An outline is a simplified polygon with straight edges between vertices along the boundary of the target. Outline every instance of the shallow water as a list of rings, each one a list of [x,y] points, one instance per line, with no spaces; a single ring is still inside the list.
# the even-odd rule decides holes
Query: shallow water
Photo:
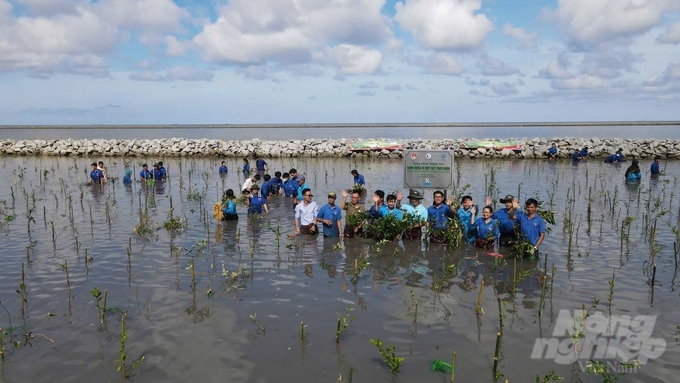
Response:
[[[672,227],[678,226],[680,208],[677,163],[668,162],[665,176],[631,185],[622,182],[623,167],[596,162],[500,161],[463,161],[457,168],[457,185],[471,184],[467,191],[481,206],[486,190],[491,189],[495,200],[506,194],[519,195],[521,200],[534,196],[556,212],[557,223],[546,237],[539,261],[499,260],[465,245],[455,249],[409,241],[379,245],[370,240],[311,237],[285,238],[294,229],[291,200],[277,196],[268,202],[271,213],[249,218],[240,204],[240,221],[219,223],[212,217],[212,205],[225,188],[239,189],[243,179],[236,160],[226,159],[231,172],[224,180],[215,174],[221,159],[166,159],[170,180],[159,187],[122,186],[125,158],[107,164],[109,177],[118,177],[118,182],[100,187],[87,186],[88,159],[41,157],[0,157],[0,209],[16,218],[0,225],[1,300],[11,316],[13,331],[4,337],[5,361],[1,367],[4,382],[80,382],[121,380],[116,361],[119,357],[121,314],[110,313],[104,325],[99,323],[95,301],[89,292],[95,287],[109,292],[107,305],[126,312],[128,366],[143,354],[146,360],[134,370],[134,381],[327,382],[346,378],[351,367],[354,381],[449,382],[449,374],[429,371],[434,358],[450,361],[452,351],[456,351],[456,382],[493,381],[492,368],[499,321],[497,297],[502,299],[505,314],[499,371],[511,382],[527,382],[554,370],[568,381],[602,381],[579,371],[579,365],[561,365],[550,359],[530,359],[535,338],[552,336],[559,310],[588,309],[593,296],[601,300],[594,312],[608,313],[609,280],[616,271],[612,315],[657,315],[653,337],[666,340],[666,352],[626,377],[626,381],[673,381],[680,362],[677,337],[680,314],[676,285]],[[326,192],[350,186],[353,167],[365,175],[368,189],[397,190],[402,184],[402,160],[271,159],[269,168],[284,170],[294,167],[305,173],[319,205],[326,203]],[[368,340],[380,337],[406,359],[395,378]],[[652,305],[646,266],[650,256],[649,233],[656,217],[656,284]],[[172,237],[162,226],[167,219],[172,199],[173,215],[186,219],[188,230]],[[338,316],[351,305],[354,319],[337,345],[334,340]],[[250,276],[230,290],[222,274],[222,265],[231,272],[242,266]],[[144,209],[156,227],[150,235],[138,238],[132,233]],[[554,280],[546,283],[545,306],[540,316],[544,255],[548,253],[548,275],[555,264]],[[23,315],[20,310],[21,263],[25,264],[26,303]],[[637,218],[630,225],[629,241],[622,246],[621,223],[626,216]],[[369,265],[353,284],[354,263],[368,256]],[[481,300],[485,315],[474,314],[482,280],[486,286]],[[67,261],[72,292],[67,291],[66,275],[58,266]],[[305,343],[300,342],[300,321],[308,325]],[[0,327],[9,329],[8,315],[0,315]],[[456,265],[449,279],[442,281],[445,268]],[[570,245],[565,216],[573,222]],[[419,301],[417,321],[414,325],[414,298]],[[591,198],[591,225],[587,218],[589,190]],[[274,233],[278,224],[282,231],[278,244]],[[132,242],[129,268],[127,254],[128,240]],[[248,317],[255,314],[264,331]],[[137,173],[142,163],[128,163]],[[194,262],[195,286],[192,282],[191,258]],[[22,333],[33,333],[27,345]],[[85,264],[85,248],[93,260]],[[431,191],[423,203],[431,205]],[[528,275],[513,283],[524,270]]]

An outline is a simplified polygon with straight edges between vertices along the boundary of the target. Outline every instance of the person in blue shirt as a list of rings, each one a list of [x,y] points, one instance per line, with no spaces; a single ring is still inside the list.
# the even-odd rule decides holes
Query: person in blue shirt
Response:
[[[605,158],[604,162],[607,163],[613,163],[617,161],[617,154],[615,153],[616,154],[611,154]]]
[[[295,197],[297,193],[297,173],[296,169],[292,168],[288,173],[288,179],[284,183],[284,195],[288,197]],[[285,179],[285,173],[284,176]]]
[[[229,189],[225,191],[222,202],[222,220],[228,221],[229,220],[238,220],[238,215],[236,209],[235,197],[234,193],[232,189]]]
[[[271,177],[268,173],[263,176],[264,181],[261,188],[261,195],[265,198],[269,198],[271,195]]]
[[[324,237],[339,237],[342,230],[341,225],[342,213],[340,207],[335,204],[337,196],[335,192],[332,191],[328,193],[328,204],[324,205],[318,211],[316,219],[316,223],[322,223]]]
[[[258,172],[264,172],[268,170],[268,165],[266,161],[260,156],[258,156],[256,162],[256,168]]]
[[[555,158],[557,157],[558,149],[555,142],[553,142],[551,146],[546,153],[546,154],[548,157],[549,158]]]
[[[389,194],[386,199],[387,204],[382,206],[379,210],[380,217],[385,217],[389,215],[394,215],[400,222],[403,218],[403,211],[396,207],[397,196],[393,194]]]
[[[352,176],[353,174],[353,179],[354,185],[359,185],[362,189],[365,188],[365,180],[363,175],[359,174],[357,170],[355,169],[351,171]]]
[[[97,168],[97,164],[92,162],[91,167],[92,169],[90,173],[90,179],[89,183],[100,184],[102,183],[104,179],[104,175],[102,171],[101,170]]]
[[[294,201],[294,204],[296,204],[302,201],[303,201],[303,190],[308,189],[310,189],[308,185],[305,183],[306,179],[305,175],[301,175],[297,177],[297,183],[298,185],[296,197]]]
[[[222,161],[221,164],[221,165],[218,170],[219,175],[223,176],[228,174],[228,168],[226,165],[226,161]]]
[[[250,173],[250,166],[249,161],[247,158],[243,158],[243,161],[242,172],[248,174]]]
[[[409,199],[409,204],[400,204],[404,194],[400,191],[397,192],[397,208],[402,210],[408,215],[415,217],[416,221],[412,226],[405,231],[403,237],[404,239],[419,240],[422,238],[422,227],[428,222],[428,214],[427,209],[421,203],[423,198],[419,190],[411,189],[407,198]]]
[[[123,184],[126,185],[131,185],[132,183],[132,177],[131,179],[132,174],[132,170],[128,169],[126,169],[125,172],[125,174],[123,178]]]
[[[625,161],[625,157],[623,153],[623,149],[619,147],[616,153],[616,162],[623,162]]]
[[[384,199],[385,195],[384,191],[380,190],[376,190],[373,194],[372,200],[374,203],[368,211],[369,216],[371,221],[381,217],[380,211],[384,206]]]
[[[581,158],[582,159],[587,159],[589,157],[588,146],[584,146],[582,150],[580,151],[579,155]]]
[[[513,212],[510,216],[510,218],[519,222],[520,226],[521,235],[533,245],[537,252],[545,237],[546,226],[546,222],[537,214],[538,204],[537,200],[530,198],[525,203],[525,207],[526,213],[515,215],[514,212],[519,206],[519,202],[517,200],[513,200]]]
[[[150,171],[148,170],[148,166],[146,163],[142,165],[142,168],[144,168],[140,171],[139,176],[141,182],[147,182],[147,181],[152,179],[152,175]]]
[[[506,195],[505,198],[500,199],[500,203],[505,204],[504,208],[500,209],[493,213],[492,218],[497,219],[499,223],[500,237],[500,246],[512,246],[516,239],[515,222],[511,217],[511,215],[518,215],[522,213],[521,211],[516,211],[513,202],[515,200],[513,195]],[[492,202],[491,198],[487,196],[486,203],[487,206],[491,206]]]
[[[442,231],[448,229],[450,219],[454,218],[454,214],[450,206],[452,201],[444,201],[444,195],[442,191],[438,190],[433,193],[433,205],[428,208],[428,227],[437,231],[431,231],[430,238],[430,242],[435,243],[446,243],[446,236]]]
[[[493,208],[490,206],[485,206],[482,211],[482,217],[478,218],[474,221],[474,215],[471,219],[471,227],[474,232],[475,238],[474,242],[476,247],[487,249],[491,249],[500,238],[499,221],[496,219],[492,218],[493,212]]]
[[[248,214],[261,214],[263,210],[268,213],[268,209],[265,198],[259,194],[260,188],[256,183],[251,186],[251,192],[250,196],[246,198],[246,204],[248,207]]]
[[[276,170],[274,178],[271,180],[270,185],[271,194],[274,195],[278,195],[282,193],[284,188],[284,185],[281,172]]]
[[[639,167],[639,163],[637,159],[633,159],[631,164],[628,168],[625,173],[625,178],[628,180],[635,181],[641,179],[641,172]]]
[[[660,174],[660,170],[659,165],[661,157],[657,155],[657,156],[654,157],[654,161],[651,165],[650,173],[653,175],[657,175]]]
[[[159,170],[160,170],[162,175],[162,179],[165,180],[167,177],[167,171],[165,167],[164,166],[163,161],[160,161],[158,162],[159,166]]]
[[[153,179],[156,181],[160,181],[159,182],[163,180],[163,173],[160,169],[160,165],[157,163],[153,164],[154,168],[152,172]]]
[[[577,162],[581,160],[581,151],[580,149],[576,149],[572,155],[572,158],[574,162]]]
[[[461,202],[461,207],[457,211],[458,218],[461,223],[463,227],[464,237],[467,243],[473,243],[476,237],[474,232],[471,228],[471,224],[475,221],[476,209],[471,196],[467,195],[462,197]]]

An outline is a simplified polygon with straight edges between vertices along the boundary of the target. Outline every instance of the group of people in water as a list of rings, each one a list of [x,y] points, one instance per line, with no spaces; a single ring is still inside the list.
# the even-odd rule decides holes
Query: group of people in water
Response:
[[[393,215],[399,222],[407,222],[408,226],[401,236],[406,240],[420,240],[427,234],[431,243],[445,243],[453,220],[458,220],[463,231],[464,241],[486,249],[491,249],[497,244],[501,246],[511,246],[520,239],[528,241],[537,251],[545,237],[546,221],[537,213],[538,201],[530,197],[525,203],[523,212],[518,200],[509,194],[499,202],[505,206],[494,213],[492,198],[487,197],[484,205],[479,211],[471,196],[463,196],[458,207],[451,199],[446,200],[444,192],[440,190],[433,191],[433,203],[428,208],[422,204],[424,198],[419,190],[411,189],[406,197],[407,204],[401,191],[388,195],[382,190],[375,190],[372,194],[370,206],[366,207],[361,199],[366,193],[364,176],[355,169],[351,171],[353,188],[341,191],[342,201],[337,205],[338,195],[333,191],[327,192],[327,203],[321,206],[314,201],[312,189],[307,185],[305,176],[293,168],[284,174],[276,170],[273,177],[265,173],[268,168],[265,161],[258,157],[256,164],[257,172],[251,174],[248,160],[244,158],[242,171],[246,177],[241,190],[249,214],[268,213],[267,199],[278,196],[291,198],[295,214],[295,232],[289,236],[321,234],[325,237],[341,237],[349,238],[365,236],[365,225],[370,225],[376,220]],[[222,220],[238,220],[236,208],[237,196],[231,188],[223,192],[222,201],[215,206],[215,215]],[[217,172],[223,176],[229,173],[223,161]],[[343,210],[345,221],[343,225]]]
[[[145,183],[165,181],[167,178],[167,171],[162,161],[153,164],[153,170],[149,170],[148,164],[144,163],[139,174],[139,181]],[[91,169],[89,183],[96,184],[102,184],[107,182],[108,178],[106,174],[106,170],[102,161],[91,163]],[[123,180],[123,184],[130,185],[133,183],[132,170],[126,168]]]

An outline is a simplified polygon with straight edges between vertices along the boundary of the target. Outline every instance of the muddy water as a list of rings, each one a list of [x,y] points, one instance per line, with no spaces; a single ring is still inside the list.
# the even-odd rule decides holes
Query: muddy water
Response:
[[[464,245],[456,249],[410,241],[377,245],[374,241],[305,237],[289,240],[294,225],[291,200],[279,196],[267,202],[271,213],[249,218],[240,204],[240,221],[219,223],[212,217],[212,205],[226,188],[238,190],[243,180],[238,161],[227,159],[231,171],[225,179],[216,175],[220,160],[165,160],[170,179],[159,187],[123,186],[124,158],[107,161],[108,175],[119,179],[102,187],[87,186],[88,159],[13,157],[0,159],[0,210],[15,218],[0,225],[0,299],[11,317],[0,308],[5,358],[1,371],[3,382],[72,382],[119,381],[121,312],[125,312],[127,365],[135,381],[318,382],[346,381],[351,368],[354,382],[449,382],[450,375],[429,370],[435,357],[448,362],[456,351],[456,382],[493,381],[493,360],[499,323],[498,297],[505,317],[498,372],[511,382],[528,382],[553,370],[568,381],[602,381],[582,372],[583,364],[557,364],[554,357],[530,359],[536,338],[552,338],[560,311],[588,309],[594,297],[600,302],[591,312],[609,315],[609,281],[616,272],[611,315],[656,315],[652,337],[666,341],[666,352],[626,377],[626,381],[673,381],[680,362],[677,337],[679,312],[673,245],[680,207],[677,163],[668,163],[665,176],[630,185],[622,181],[625,168],[603,164],[537,161],[463,162],[457,169],[457,186],[470,185],[468,191],[480,205],[489,189],[495,200],[506,194],[519,195],[522,200],[536,195],[546,208],[556,211],[557,224],[550,229],[538,260],[517,262],[495,258]],[[339,191],[351,184],[350,170],[356,168],[366,177],[368,189],[398,190],[402,183],[402,161],[358,162],[351,160],[269,160],[272,170],[295,168],[305,173],[318,203],[325,204],[327,191]],[[380,337],[406,359],[394,378],[370,341]],[[173,215],[187,221],[188,230],[171,236],[164,228],[172,200]],[[650,232],[656,220],[654,303],[649,286]],[[112,310],[101,324],[91,289],[107,290],[107,306]],[[334,338],[339,314],[354,318],[337,345]],[[153,231],[138,237],[133,232],[145,210]],[[368,267],[353,281],[354,260],[368,259]],[[25,300],[22,313],[19,294],[22,262],[25,268]],[[624,218],[632,217],[627,241],[620,240]],[[485,286],[481,302],[485,315],[474,314],[482,282]],[[541,300],[546,253],[548,272],[543,306]],[[223,275],[223,266],[229,273],[242,270],[235,282]],[[305,342],[300,342],[300,321],[307,325]],[[146,360],[132,370],[131,363],[143,355]],[[64,263],[68,266],[71,287],[68,291]],[[141,166],[136,161],[127,164],[138,172]],[[432,204],[430,191],[423,203]],[[248,317],[254,316],[264,330]]]

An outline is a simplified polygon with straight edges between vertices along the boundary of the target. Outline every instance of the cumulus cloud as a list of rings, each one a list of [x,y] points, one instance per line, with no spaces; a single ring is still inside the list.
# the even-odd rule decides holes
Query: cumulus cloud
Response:
[[[178,6],[171,0],[104,0],[96,3],[95,7],[99,15],[110,24],[125,28],[159,32],[170,31],[181,31],[181,20],[190,18],[187,10]]]
[[[448,54],[440,52],[437,52],[425,57],[418,56],[410,60],[411,64],[422,68],[425,73],[433,74],[454,75],[458,75],[464,72],[465,69],[455,58]]]
[[[130,74],[129,78],[136,81],[212,81],[214,75],[211,71],[198,69],[190,66],[178,66],[167,70],[165,73],[146,71]]]
[[[513,40],[515,44],[515,46],[521,49],[531,49],[535,48],[538,35],[537,33],[527,33],[524,29],[520,27],[516,27],[508,23],[503,26],[503,34]]]
[[[39,15],[37,16],[51,15],[57,13],[63,13],[76,14],[76,2],[69,0],[17,0],[17,2],[27,8],[31,15]],[[2,8],[1,3],[0,8]]]
[[[503,61],[485,54],[480,57],[476,62],[476,66],[480,69],[480,74],[487,76],[505,76],[514,74],[519,73],[519,69],[516,67],[504,62]]]
[[[517,88],[512,84],[508,82],[501,82],[503,83],[491,84],[482,94],[483,96],[488,97],[499,97],[512,95],[518,93]]]
[[[665,96],[673,96],[673,98],[680,98],[680,62],[669,64],[665,70],[661,74],[651,77],[642,83],[643,90],[646,92],[652,93],[662,98],[669,98]]]
[[[166,44],[166,55],[176,57],[184,56],[187,50],[187,45],[182,42],[178,41],[178,39],[174,36],[165,36],[164,40]]]
[[[596,76],[588,75],[579,75],[571,78],[561,79],[556,79],[551,82],[551,86],[556,89],[566,90],[579,89],[592,89],[605,88],[609,83],[608,81],[602,78]]]
[[[563,28],[570,39],[579,44],[590,44],[633,35],[647,31],[660,23],[664,12],[678,7],[678,2],[673,0],[560,0],[557,8],[554,12],[555,19]]]
[[[376,73],[379,68],[383,58],[382,54],[379,50],[364,47],[346,44],[342,44],[331,48],[326,48],[322,51],[314,52],[312,56],[313,61],[331,66],[337,69],[340,73],[348,75],[367,74],[371,74]]]
[[[394,18],[402,29],[410,33],[423,45],[428,48],[438,50],[469,50],[480,46],[488,34],[494,30],[494,24],[483,14],[478,13],[482,4],[482,0],[405,0],[405,2],[399,2],[395,5],[396,11]]]
[[[575,77],[573,74],[569,72],[570,62],[566,55],[561,55],[556,58],[551,60],[547,67],[540,70],[539,73],[539,77],[550,79],[567,79]]]
[[[219,8],[219,16],[216,21],[205,25],[200,33],[193,38],[206,60],[223,63],[262,63],[268,61],[303,63],[311,59],[312,52],[325,49],[327,44],[332,43],[342,46],[353,47],[383,42],[391,34],[384,17],[380,12],[385,0],[345,0],[341,1],[311,0],[300,1],[292,0],[231,0],[226,5]]]
[[[665,44],[680,44],[680,22],[679,22],[672,25],[662,34],[657,38],[657,42]]]
[[[262,81],[266,80],[270,80],[278,84],[280,81],[275,75],[276,69],[271,65],[249,65],[249,66],[238,68],[235,72],[247,79]]]
[[[384,90],[389,91],[398,91],[402,90],[402,88],[400,84],[390,84],[386,86],[385,85]]]

